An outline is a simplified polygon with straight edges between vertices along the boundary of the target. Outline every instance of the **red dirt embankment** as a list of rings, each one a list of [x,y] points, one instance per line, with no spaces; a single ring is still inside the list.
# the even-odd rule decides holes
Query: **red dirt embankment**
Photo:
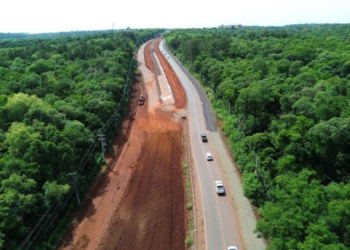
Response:
[[[185,107],[187,102],[186,97],[186,95],[182,85],[174,71],[172,69],[169,63],[164,56],[160,51],[159,46],[160,41],[159,39],[156,43],[155,50],[156,53],[162,66],[163,67],[167,77],[168,81],[173,93],[175,101],[175,107],[180,109]]]
[[[151,46],[154,42],[155,41],[151,41],[147,43],[144,49],[144,54],[145,64],[148,69],[154,74],[156,74],[154,65],[153,64],[151,54]]]
[[[119,249],[123,250],[130,249],[185,249],[185,194],[182,167],[183,150],[182,139],[182,130],[180,122],[175,120],[173,113],[163,110],[161,105],[149,112],[147,108],[147,95],[143,84],[134,84],[129,115],[123,124],[123,128],[127,141],[116,139],[114,149],[119,157],[114,169],[98,181],[91,193],[90,198],[81,212],[76,226],[67,236],[59,249]],[[182,108],[186,102],[182,95],[175,95],[176,89],[182,89],[178,82],[170,83],[171,68],[164,66],[171,87],[175,89],[174,94],[175,98],[181,105],[175,104]],[[155,74],[154,68],[148,64],[152,62],[149,51],[150,42],[145,48],[145,59],[149,69]],[[141,92],[146,96],[146,104],[141,106],[137,106],[137,99]],[[107,163],[111,162],[110,158],[106,159]],[[147,92],[156,90],[147,89]]]
[[[134,167],[135,169],[131,180],[116,214],[107,230],[108,234],[102,241],[104,245],[103,249],[183,249],[184,241],[184,194],[181,165],[182,150],[181,133],[181,126],[171,121],[172,115],[159,110],[153,114],[138,120],[136,125],[139,131],[143,129],[142,138],[135,138],[132,143],[137,143],[144,141],[141,155]]]

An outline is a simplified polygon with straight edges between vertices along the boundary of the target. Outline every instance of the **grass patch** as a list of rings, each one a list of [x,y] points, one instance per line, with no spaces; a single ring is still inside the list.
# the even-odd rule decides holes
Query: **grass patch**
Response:
[[[193,210],[192,197],[192,193],[191,178],[188,164],[183,163],[183,167],[185,182],[186,193],[186,197],[188,202],[186,205],[186,207],[189,212],[188,220],[189,218],[188,225],[188,229],[187,236],[185,240],[185,244],[188,249],[189,249],[192,247],[193,243],[193,230],[194,226],[193,217]]]
[[[191,248],[193,244],[193,237],[189,235],[186,237],[185,243],[187,247],[187,248]]]
[[[186,207],[188,211],[191,211],[193,208],[192,203],[187,203]]]

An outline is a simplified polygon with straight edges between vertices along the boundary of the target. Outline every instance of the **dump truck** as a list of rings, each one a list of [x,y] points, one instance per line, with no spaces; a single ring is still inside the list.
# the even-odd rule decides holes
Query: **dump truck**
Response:
[[[145,99],[143,95],[142,94],[139,98],[139,105],[143,105],[145,101]]]

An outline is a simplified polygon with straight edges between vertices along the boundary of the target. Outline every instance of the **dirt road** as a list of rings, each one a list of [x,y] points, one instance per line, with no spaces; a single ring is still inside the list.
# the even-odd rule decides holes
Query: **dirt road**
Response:
[[[155,73],[149,48],[151,43],[156,43],[155,50],[160,61],[165,60],[158,49],[159,39],[150,42],[139,51],[138,58],[140,70],[143,74],[143,85],[139,76],[138,82],[134,84],[132,94],[128,118],[124,121],[122,130],[115,139],[114,148],[111,153],[111,157],[106,159],[107,164],[113,162],[111,158],[115,151],[119,158],[112,171],[98,179],[79,217],[74,229],[68,233],[59,249],[185,249],[186,221],[187,214],[182,166],[182,161],[184,154],[182,136],[182,125],[178,113],[186,104],[185,94],[179,81],[167,62],[162,65],[169,81],[175,100],[175,104],[165,106],[161,102],[156,82]],[[138,107],[137,100],[141,92],[146,98],[146,104]]]

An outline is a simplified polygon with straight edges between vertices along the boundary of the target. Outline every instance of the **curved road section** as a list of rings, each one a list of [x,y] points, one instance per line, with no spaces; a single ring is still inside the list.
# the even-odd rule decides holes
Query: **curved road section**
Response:
[[[204,222],[206,243],[205,245],[207,250],[227,249],[228,246],[236,246],[239,250],[243,249],[252,250],[261,250],[266,248],[262,239],[256,237],[253,231],[255,229],[256,221],[253,211],[248,199],[243,196],[242,184],[240,182],[236,167],[231,160],[225,148],[221,138],[217,130],[210,105],[204,92],[199,84],[188,72],[174,56],[166,57],[182,84],[187,95],[188,103],[188,113],[192,151],[193,157],[197,167],[201,189],[204,217]],[[227,196],[219,196],[216,192],[214,183],[219,180],[222,181],[227,191]],[[200,135],[205,132],[209,138],[209,143],[202,143]],[[161,42],[159,47],[169,55],[172,55],[165,47],[164,42]],[[207,161],[205,155],[208,152],[212,154],[214,159],[213,161]]]
[[[167,55],[172,55],[171,58],[168,58],[169,63],[173,66],[175,62],[177,66],[181,69],[182,73],[185,74],[187,82],[191,82],[195,88],[202,104],[204,116],[206,124],[207,130],[211,132],[216,132],[217,130],[216,124],[213,115],[206,93],[198,82],[188,71],[175,56],[173,56],[171,52],[167,49],[163,41],[160,46],[163,47],[161,48],[169,54]],[[184,85],[183,81],[182,84]],[[188,95],[187,91],[186,94]]]

